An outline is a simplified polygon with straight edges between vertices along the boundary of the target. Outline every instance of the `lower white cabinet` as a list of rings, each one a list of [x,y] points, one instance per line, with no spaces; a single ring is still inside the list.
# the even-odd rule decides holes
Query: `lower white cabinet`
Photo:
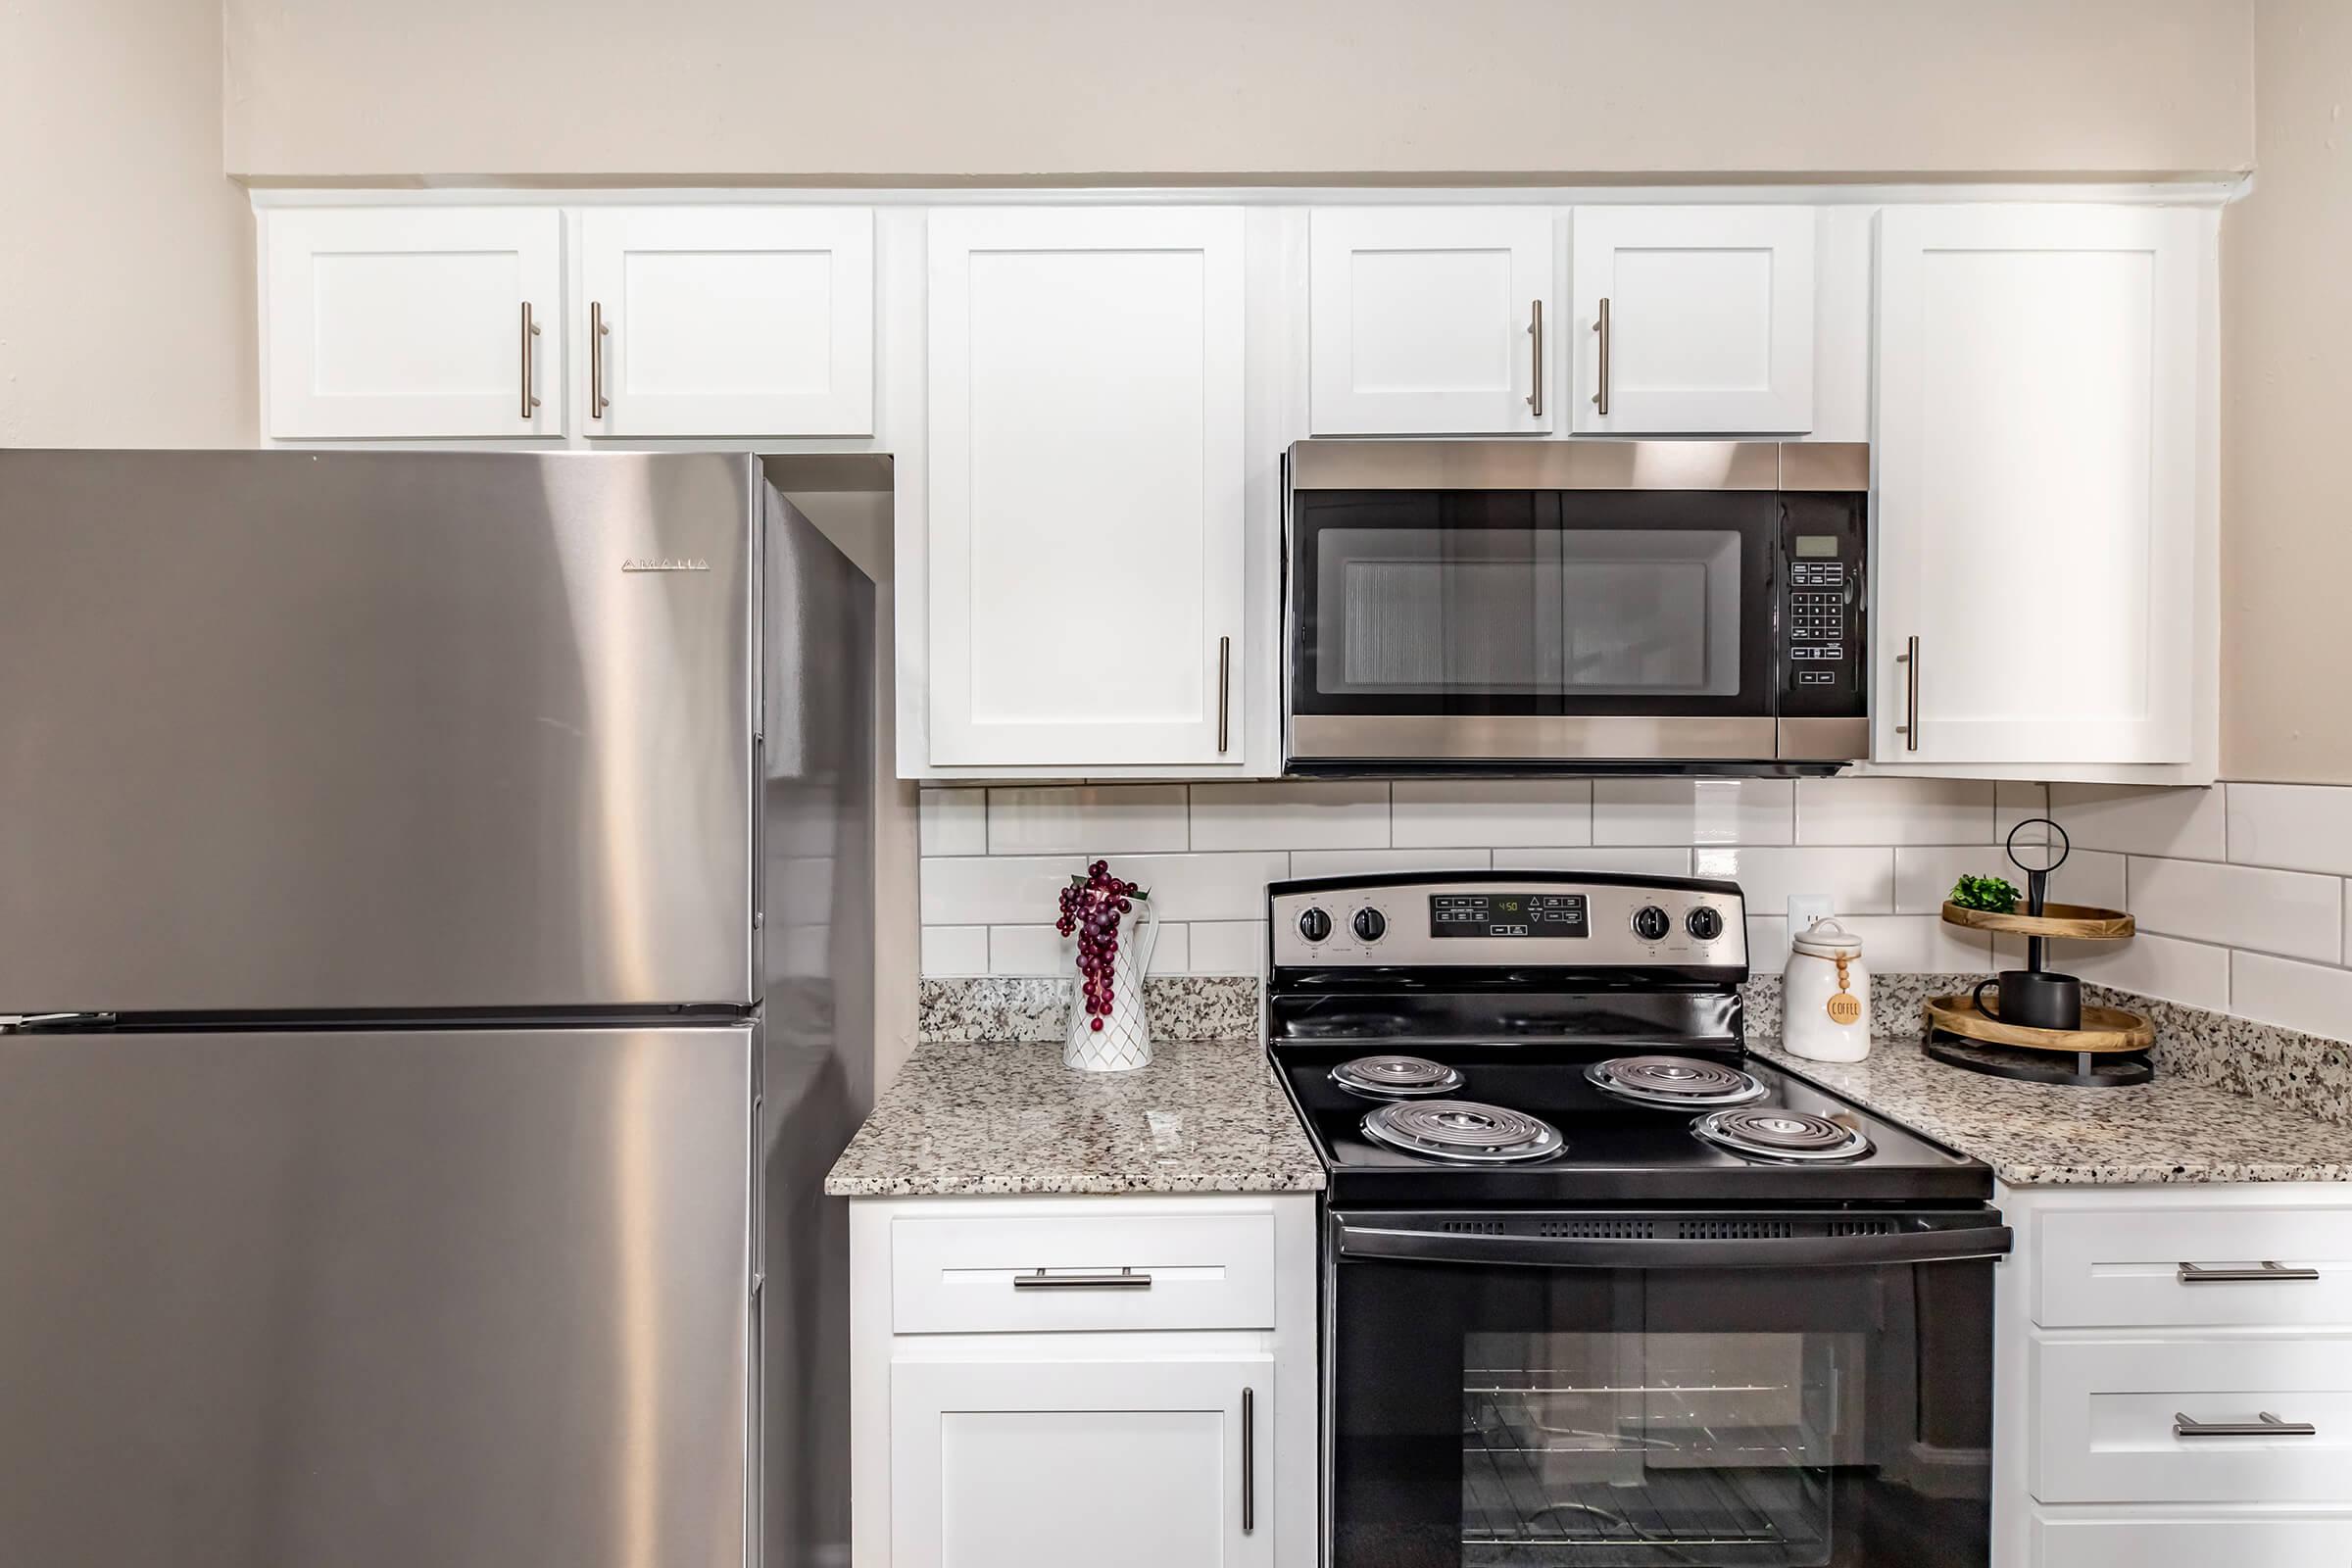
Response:
[[[1315,1200],[1311,1193],[1285,1195],[868,1199],[852,1203],[853,1564],[864,1568],[1315,1568],[1319,1535]]]
[[[1086,1568],[1112,1561],[1130,1568],[1261,1568],[1276,1561],[1270,1451],[1258,1439],[1275,1431],[1274,1365],[1271,1355],[1232,1358],[1172,1356],[1146,1359],[988,1360],[898,1363],[891,1375],[892,1568]]]
[[[2352,1188],[2313,1183],[2003,1190],[1996,1199],[2019,1240],[2000,1275],[1996,1310],[1994,1568],[2203,1568],[2219,1562],[2276,1568],[2343,1568],[2352,1563],[2352,1314],[2341,1292]]]

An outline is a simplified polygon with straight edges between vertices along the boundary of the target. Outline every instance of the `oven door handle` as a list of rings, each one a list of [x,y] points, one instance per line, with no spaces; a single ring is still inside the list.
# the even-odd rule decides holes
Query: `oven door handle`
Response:
[[[1334,1216],[1336,1250],[1344,1257],[1463,1264],[1613,1269],[1786,1268],[1887,1265],[1997,1258],[2013,1250],[2014,1232],[2006,1226],[1842,1237],[1772,1239],[1681,1239],[1563,1238],[1461,1234],[1367,1227]]]

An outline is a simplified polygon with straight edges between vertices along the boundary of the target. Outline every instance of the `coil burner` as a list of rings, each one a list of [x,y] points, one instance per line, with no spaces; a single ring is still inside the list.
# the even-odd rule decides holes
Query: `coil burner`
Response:
[[[1398,1100],[1450,1095],[1462,1088],[1465,1080],[1457,1069],[1423,1057],[1401,1054],[1378,1054],[1354,1058],[1332,1069],[1331,1079],[1337,1086],[1352,1094],[1372,1099]]]
[[[1565,1141],[1555,1127],[1533,1116],[1505,1108],[1461,1101],[1433,1100],[1386,1104],[1367,1113],[1361,1124],[1366,1137],[1395,1149],[1434,1160],[1473,1164],[1518,1163],[1549,1158],[1562,1151]]]
[[[1691,1129],[1701,1140],[1747,1157],[1791,1162],[1837,1162],[1860,1158],[1872,1151],[1868,1137],[1829,1117],[1814,1113],[1768,1106],[1711,1112],[1698,1118]]]
[[[1689,1110],[1719,1108],[1750,1103],[1765,1097],[1765,1087],[1750,1074],[1717,1062],[1667,1055],[1642,1055],[1615,1058],[1592,1064],[1586,1071],[1587,1080],[1604,1093],[1622,1101],[1654,1107]]]

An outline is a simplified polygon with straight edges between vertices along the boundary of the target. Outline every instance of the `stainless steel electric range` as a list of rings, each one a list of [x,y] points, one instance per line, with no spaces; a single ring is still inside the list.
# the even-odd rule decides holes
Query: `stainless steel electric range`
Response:
[[[1918,1568],[1981,1568],[1988,1557],[1992,1271],[2012,1240],[1990,1203],[1990,1170],[1745,1054],[1740,984],[1747,977],[1744,906],[1734,882],[1499,870],[1297,880],[1270,888],[1268,1050],[1329,1174],[1323,1242],[1325,1533],[1332,1568],[1826,1568],[1900,1561]]]

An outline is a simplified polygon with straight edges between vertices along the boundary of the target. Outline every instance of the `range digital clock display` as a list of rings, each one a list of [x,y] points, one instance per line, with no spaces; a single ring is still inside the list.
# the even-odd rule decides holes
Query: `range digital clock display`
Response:
[[[1430,899],[1431,933],[1436,938],[1586,938],[1589,934],[1588,898],[1582,893],[1492,893],[1432,895]]]

